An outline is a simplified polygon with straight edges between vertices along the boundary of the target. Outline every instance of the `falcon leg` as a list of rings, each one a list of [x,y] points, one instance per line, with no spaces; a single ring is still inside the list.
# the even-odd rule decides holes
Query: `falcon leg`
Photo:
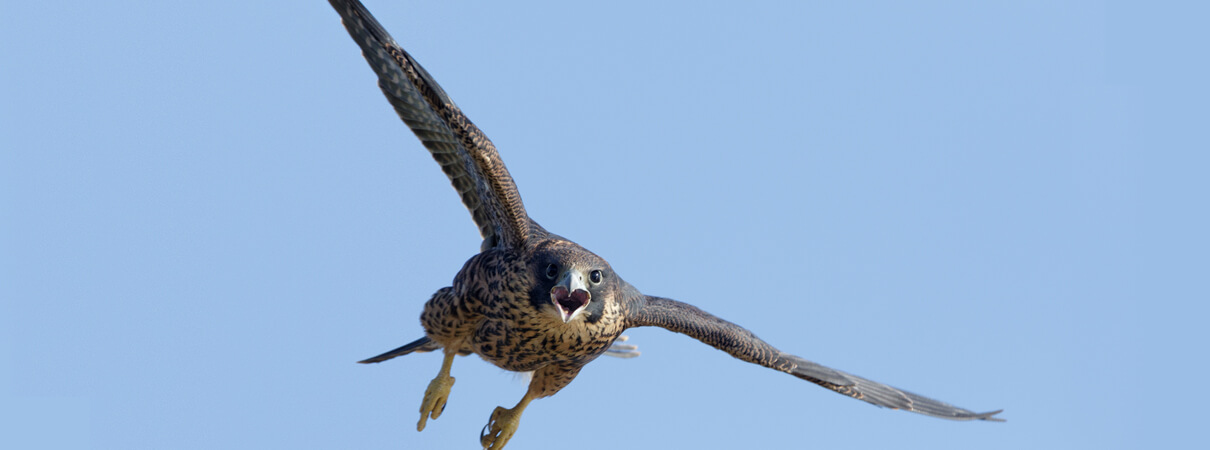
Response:
[[[508,409],[501,407],[496,407],[483,431],[491,430],[488,434],[481,431],[481,444],[485,450],[501,450],[511,438],[517,429],[521,415],[525,408],[535,397],[532,389],[525,394],[521,400],[514,408]]]
[[[451,388],[455,382],[455,378],[449,375],[453,360],[458,352],[445,349],[442,367],[438,375],[431,381],[426,390],[420,409],[421,416],[417,426],[418,432],[423,430],[429,417],[435,420],[441,415],[448,399]]]

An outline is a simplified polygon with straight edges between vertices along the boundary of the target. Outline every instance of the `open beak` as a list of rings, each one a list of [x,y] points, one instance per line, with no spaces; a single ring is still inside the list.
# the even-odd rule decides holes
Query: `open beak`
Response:
[[[565,324],[582,313],[592,298],[585,283],[583,274],[574,269],[568,269],[550,291],[551,300],[560,314],[561,318]]]

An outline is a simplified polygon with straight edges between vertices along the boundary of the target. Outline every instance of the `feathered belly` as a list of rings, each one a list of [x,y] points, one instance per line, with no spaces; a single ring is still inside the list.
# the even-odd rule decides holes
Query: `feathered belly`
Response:
[[[555,325],[521,323],[511,326],[500,320],[485,320],[479,328],[473,341],[474,352],[493,364],[506,370],[524,372],[536,370],[550,364],[571,362],[583,365],[605,352],[621,332],[606,326],[595,326],[581,322],[567,324],[559,323]]]

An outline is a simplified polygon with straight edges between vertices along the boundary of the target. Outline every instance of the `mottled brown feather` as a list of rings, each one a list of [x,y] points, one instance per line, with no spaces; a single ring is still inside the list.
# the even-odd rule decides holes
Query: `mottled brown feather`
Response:
[[[362,50],[363,55],[378,76],[380,88],[399,116],[420,140],[440,166],[470,212],[484,240],[483,249],[499,246],[518,248],[523,246],[529,238],[531,223],[514,182],[493,144],[460,110],[432,77],[405,51],[394,40],[360,2],[332,0],[331,3],[340,15],[347,31]]]
[[[981,420],[1004,421],[993,416],[1001,411],[977,413],[824,366],[778,350],[743,327],[719,318],[691,305],[661,297],[646,296],[629,304],[627,314],[627,327],[655,326],[686,335],[726,352],[738,359],[791,374],[837,392],[878,406],[915,412],[931,416],[955,420]]]

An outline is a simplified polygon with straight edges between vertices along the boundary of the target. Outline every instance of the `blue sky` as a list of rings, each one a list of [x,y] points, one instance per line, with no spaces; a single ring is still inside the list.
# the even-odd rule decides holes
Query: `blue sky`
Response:
[[[1205,6],[1188,3],[1064,2],[450,2],[370,1],[368,7],[496,143],[536,220],[607,258],[622,277],[647,293],[684,300],[749,328],[778,347],[824,364],[979,411],[1004,408],[1008,423],[957,423],[872,407],[776,372],[736,361],[691,339],[653,328],[631,331],[643,357],[594,361],[563,393],[531,404],[509,448],[1126,448],[1187,446],[1204,419],[1207,274],[1208,113]],[[0,8],[0,438],[3,448],[472,448],[493,407],[517,402],[525,383],[473,356],[455,361],[456,384],[444,416],[416,433],[418,400],[441,364],[438,354],[415,355],[372,367],[353,363],[421,336],[419,309],[479,247],[475,228],[443,175],[378,92],[373,75],[326,2],[65,2],[9,2]]]

